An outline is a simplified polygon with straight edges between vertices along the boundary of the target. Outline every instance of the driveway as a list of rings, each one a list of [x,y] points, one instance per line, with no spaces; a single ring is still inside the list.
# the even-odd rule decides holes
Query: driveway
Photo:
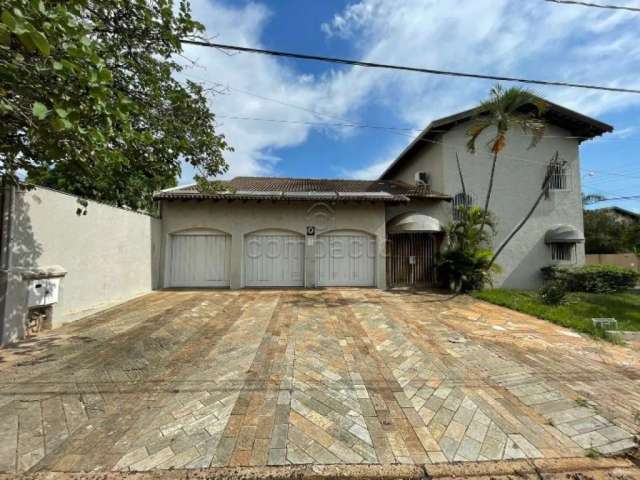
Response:
[[[39,471],[138,470],[237,465],[270,465],[310,463],[424,463],[538,457],[559,458],[618,452],[631,447],[640,421],[640,354],[631,349],[588,339],[552,324],[463,296],[382,292],[370,289],[331,289],[325,290],[159,291],[69,325],[14,348],[0,350],[0,471]]]

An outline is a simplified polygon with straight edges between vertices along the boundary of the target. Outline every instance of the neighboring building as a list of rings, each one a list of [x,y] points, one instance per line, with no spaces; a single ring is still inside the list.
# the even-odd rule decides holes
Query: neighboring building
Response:
[[[597,209],[591,210],[594,212],[602,212],[607,214],[617,221],[629,223],[640,222],[640,214],[625,209],[617,206],[613,206]]]
[[[160,191],[155,197],[161,205],[163,257],[162,275],[164,287],[187,287],[364,286],[389,287],[407,285],[434,285],[435,258],[443,243],[445,226],[452,221],[458,204],[483,205],[492,161],[488,153],[468,154],[466,132],[477,110],[470,110],[432,122],[383,173],[379,180],[330,180],[241,177],[229,181],[222,192],[199,192],[193,185]],[[534,288],[541,282],[540,268],[551,263],[584,263],[584,253],[579,151],[581,141],[614,130],[611,126],[551,103],[545,114],[548,125],[545,138],[533,149],[527,149],[530,139],[520,131],[510,131],[506,150],[499,157],[490,209],[498,219],[496,247],[532,206],[548,170],[553,169],[550,191],[531,218],[498,259],[502,271],[495,284],[513,288]],[[456,163],[456,153],[459,157],[468,195],[463,195]],[[490,137],[488,131],[477,142],[483,147]]]

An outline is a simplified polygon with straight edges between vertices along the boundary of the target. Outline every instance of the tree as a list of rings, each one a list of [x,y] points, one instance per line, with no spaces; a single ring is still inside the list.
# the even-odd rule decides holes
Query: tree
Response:
[[[484,208],[485,217],[481,228],[484,228],[489,210],[498,156],[503,151],[507,144],[507,133],[512,127],[517,126],[526,134],[532,134],[529,149],[535,147],[544,134],[545,124],[540,118],[546,107],[546,102],[527,90],[515,87],[504,90],[501,85],[496,85],[490,92],[490,98],[480,104],[476,111],[475,120],[467,132],[469,139],[467,143],[467,149],[471,154],[476,152],[476,144],[480,135],[488,129],[493,128],[495,132],[488,143],[489,150],[492,155],[492,163]]]
[[[637,222],[626,222],[616,220],[611,214],[606,211],[592,210],[584,210],[585,247],[586,253],[590,254],[599,253],[628,253],[640,251],[640,224]]]
[[[447,226],[447,248],[438,263],[439,273],[444,279],[452,290],[463,292],[482,288],[485,284],[490,282],[493,273],[499,271],[499,268],[491,263],[492,252],[491,247],[492,238],[495,233],[495,223],[491,215],[476,206],[460,206],[458,220]],[[489,232],[483,227],[489,226]]]
[[[214,116],[208,108],[207,93],[199,84],[178,81],[174,75],[182,69],[176,59],[182,52],[181,39],[198,37],[205,28],[191,17],[188,1],[182,0],[174,7],[172,0],[69,0],[65,1],[5,0],[0,19],[0,116],[4,127],[0,131],[0,173],[13,179],[23,173],[28,181],[63,190],[80,196],[138,209],[150,207],[153,191],[175,185],[183,161],[194,166],[200,184],[205,185],[205,179],[224,173],[228,168],[222,153],[230,149],[223,136],[215,133]]]

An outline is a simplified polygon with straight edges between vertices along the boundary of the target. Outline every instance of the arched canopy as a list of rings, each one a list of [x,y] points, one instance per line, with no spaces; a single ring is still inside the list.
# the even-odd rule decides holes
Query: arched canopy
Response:
[[[442,226],[438,220],[425,214],[414,212],[409,212],[398,215],[387,223],[387,233],[418,232],[439,232],[443,230]]]
[[[545,243],[582,243],[584,240],[584,235],[574,226],[564,224],[560,224],[554,226],[548,230],[545,235]]]

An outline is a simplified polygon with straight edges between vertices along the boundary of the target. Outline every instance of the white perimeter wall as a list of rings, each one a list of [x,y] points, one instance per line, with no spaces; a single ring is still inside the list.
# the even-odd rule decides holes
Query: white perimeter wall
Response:
[[[11,246],[13,267],[23,267],[60,265],[68,272],[61,282],[60,300],[53,310],[53,327],[150,291],[158,285],[157,276],[159,265],[161,223],[157,218],[90,201],[85,215],[76,214],[78,206],[77,197],[44,188],[38,188],[31,191],[17,192]]]

